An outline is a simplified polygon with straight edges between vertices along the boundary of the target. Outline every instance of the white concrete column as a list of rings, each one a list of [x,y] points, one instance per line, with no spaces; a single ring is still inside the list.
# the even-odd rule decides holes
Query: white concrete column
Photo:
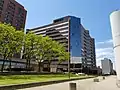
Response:
[[[120,10],[112,12],[110,16],[110,20],[112,32],[113,42],[114,48],[115,62],[116,66],[117,78],[119,82],[120,80]]]

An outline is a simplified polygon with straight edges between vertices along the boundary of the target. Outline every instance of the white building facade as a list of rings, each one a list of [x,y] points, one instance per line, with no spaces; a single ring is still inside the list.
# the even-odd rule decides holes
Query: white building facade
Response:
[[[111,60],[107,58],[103,58],[105,59],[101,60],[102,70],[102,74],[105,75],[109,75],[113,73],[113,64]]]

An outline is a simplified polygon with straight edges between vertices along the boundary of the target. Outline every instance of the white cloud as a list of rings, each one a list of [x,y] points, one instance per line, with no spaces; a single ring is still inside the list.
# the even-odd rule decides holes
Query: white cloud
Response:
[[[107,43],[113,43],[113,40],[111,39],[101,42],[97,42],[96,44],[98,45],[99,44],[107,44],[105,43],[109,44]]]
[[[114,64],[114,59],[113,46],[113,42],[110,38],[110,40],[108,40],[101,42],[97,42],[96,45],[96,56],[97,62],[97,66],[101,66],[101,60],[105,58],[107,58],[111,59]]]
[[[113,43],[113,40],[111,39],[107,41],[109,42],[107,43]]]

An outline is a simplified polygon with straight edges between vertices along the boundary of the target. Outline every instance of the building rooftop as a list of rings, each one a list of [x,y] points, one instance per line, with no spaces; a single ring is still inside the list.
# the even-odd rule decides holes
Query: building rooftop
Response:
[[[30,29],[27,30],[34,30],[44,28],[52,25],[59,24],[59,23],[69,21],[67,20],[71,17],[77,18],[78,17],[67,15],[69,16],[66,16],[56,19],[53,20],[52,24],[50,24],[38,27]]]

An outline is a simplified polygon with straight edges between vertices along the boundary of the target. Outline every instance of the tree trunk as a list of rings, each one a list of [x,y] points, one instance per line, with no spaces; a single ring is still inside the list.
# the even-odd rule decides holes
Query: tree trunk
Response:
[[[28,72],[27,68],[28,70],[28,59],[26,59],[26,69]]]
[[[28,60],[28,68],[30,71],[30,60]]]
[[[48,72],[50,72],[50,67],[51,61],[48,61]]]
[[[38,62],[38,72],[41,72],[41,67],[40,69],[41,65],[41,62]]]
[[[4,59],[2,64],[1,71],[2,73],[4,69],[5,59]]]
[[[61,64],[59,63],[58,62],[56,69],[56,74],[58,71],[58,66]]]
[[[1,72],[3,72],[5,63],[6,58],[5,54],[3,60],[3,61],[1,69]]]

